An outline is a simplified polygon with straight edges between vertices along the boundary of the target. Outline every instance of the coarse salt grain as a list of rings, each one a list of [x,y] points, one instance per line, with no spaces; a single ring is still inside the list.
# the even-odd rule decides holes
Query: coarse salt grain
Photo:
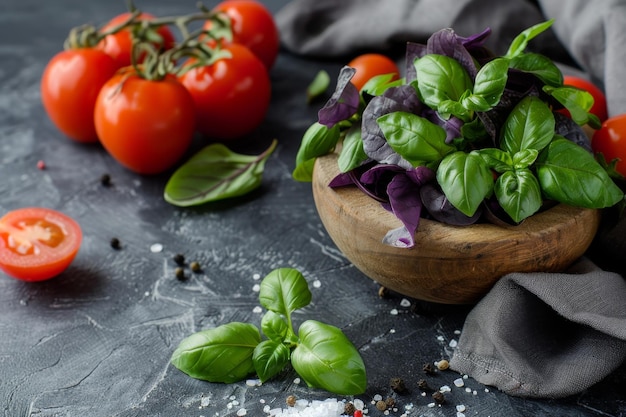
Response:
[[[393,308],[390,312],[391,315],[397,315],[399,314],[398,310],[394,308],[394,310]]]
[[[403,298],[400,303],[401,306],[404,307],[409,307],[411,306],[411,302],[407,299]]]
[[[316,288],[320,288],[321,286],[321,281],[316,279],[316,280],[313,281],[313,287]]]
[[[451,390],[451,389],[448,385],[444,385],[439,388],[439,391],[443,393],[448,392],[452,391]]]
[[[466,410],[466,406],[462,404],[456,406],[456,410],[459,412],[465,412]]]
[[[454,385],[458,387],[463,387],[464,385],[464,380],[461,378],[457,378],[459,379],[454,380]]]
[[[256,306],[255,308],[254,306],[253,313],[262,313],[262,307],[258,306]]]
[[[256,274],[252,274],[254,275],[252,276],[254,280],[259,280],[261,277],[262,276],[258,273],[254,273]]]
[[[237,411],[236,415],[240,417],[248,415],[247,414],[247,410],[244,408],[242,408]]]
[[[162,252],[163,248],[163,245],[159,243],[156,243],[151,245],[150,250],[153,253],[158,253]]]
[[[450,339],[449,346],[453,348],[457,347],[458,343],[455,339],[452,339],[451,341]]]
[[[253,292],[260,292],[260,286],[259,284],[255,284],[252,289]]]

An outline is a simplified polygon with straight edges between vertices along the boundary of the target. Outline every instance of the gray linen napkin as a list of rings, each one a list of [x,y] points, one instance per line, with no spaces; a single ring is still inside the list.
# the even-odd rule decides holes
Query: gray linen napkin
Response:
[[[619,274],[596,268],[594,264],[625,274],[626,268],[625,219],[605,222],[592,247],[593,262],[584,259],[566,273],[516,273],[505,276],[469,313],[451,364],[451,368],[516,396],[546,398],[562,397],[578,393],[606,377],[626,361],[626,283]],[[498,0],[293,0],[276,15],[284,49],[296,54],[343,59],[368,51],[401,52],[407,41],[425,42],[431,33],[449,26],[462,36],[470,36],[490,26],[492,33],[487,44],[497,53],[504,53],[514,36],[531,25],[555,17],[554,29],[531,43],[531,49],[566,65],[576,65],[594,81],[605,86],[610,115],[626,113],[626,30],[626,2],[622,0],[521,0],[505,2]]]
[[[599,270],[589,260],[582,260],[566,273],[512,273],[501,278],[494,287],[470,312],[464,325],[457,348],[450,362],[451,369],[471,376],[483,384],[496,386],[508,394],[525,397],[558,398],[579,393],[593,385],[618,368],[626,359],[626,282],[620,275]]]

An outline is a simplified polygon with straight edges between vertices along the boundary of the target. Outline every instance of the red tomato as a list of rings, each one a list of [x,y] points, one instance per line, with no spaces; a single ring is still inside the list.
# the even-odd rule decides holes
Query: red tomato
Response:
[[[594,97],[594,103],[590,111],[590,112],[598,117],[601,122],[605,121],[608,117],[606,97],[602,90],[591,82],[582,78],[574,76],[564,76],[563,84],[569,86],[578,88],[588,92]],[[569,115],[566,109],[564,109],[564,114]]]
[[[229,58],[223,58],[210,65],[197,67],[183,74],[179,79],[191,94],[195,103],[197,126],[197,130],[204,135],[213,139],[224,140],[239,138],[249,133],[261,124],[269,107],[271,95],[271,84],[269,76],[261,61],[245,46],[238,44],[232,44],[225,48],[233,55]]]
[[[126,28],[114,34],[108,35],[96,46],[116,60],[119,66],[123,67],[131,65],[131,60],[133,44],[133,39],[130,29]],[[175,38],[170,29],[166,26],[161,26],[155,31],[162,37],[162,44],[154,44],[158,48],[169,49],[175,45]],[[131,13],[127,12],[119,15],[110,20],[101,30],[101,32],[111,29],[122,24],[129,19]],[[145,12],[138,15],[138,20],[154,20],[155,16]]]
[[[19,209],[9,212],[0,219],[0,268],[7,274],[15,278],[26,281],[39,281],[49,279],[58,275],[68,267],[75,257],[79,249],[82,239],[82,232],[78,223],[66,215],[57,211],[45,208],[32,207]]]
[[[616,165],[616,171],[625,176],[626,176],[626,113],[606,119],[602,124],[601,128],[595,131],[591,142],[594,153],[602,153],[608,164],[615,159],[619,160]]]
[[[212,11],[220,11],[226,14],[230,20],[233,34],[233,42],[245,45],[260,59],[268,70],[272,67],[278,54],[280,45],[278,29],[271,13],[262,3],[254,0],[225,0],[218,4]],[[208,20],[203,29],[210,29],[212,23]]]
[[[69,137],[80,142],[98,142],[93,119],[93,112],[96,99],[100,89],[115,73],[119,69],[119,65],[109,56],[100,50],[89,48],[66,49],[54,56],[47,65],[43,73],[40,88],[42,103],[51,120],[59,130]]]
[[[102,145],[119,163],[131,170],[140,174],[154,174],[162,172],[173,166],[183,155],[190,145],[194,134],[195,112],[194,103],[188,91],[175,77],[170,75],[162,80],[145,80],[132,71],[118,73],[103,86],[97,99],[94,114],[96,129]]]
[[[351,81],[359,90],[374,76],[386,74],[394,74],[392,80],[397,80],[400,76],[400,72],[395,62],[385,55],[374,53],[368,53],[356,57],[346,65],[357,70]]]

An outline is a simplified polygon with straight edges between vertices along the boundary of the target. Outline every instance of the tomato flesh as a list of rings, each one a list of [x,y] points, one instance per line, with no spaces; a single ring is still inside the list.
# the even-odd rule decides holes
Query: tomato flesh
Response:
[[[79,249],[82,239],[82,232],[78,223],[68,216],[60,212],[45,208],[32,207],[15,210],[8,213],[0,219],[0,268],[8,275],[24,281],[39,281],[49,279],[58,275],[68,267],[75,257]]]

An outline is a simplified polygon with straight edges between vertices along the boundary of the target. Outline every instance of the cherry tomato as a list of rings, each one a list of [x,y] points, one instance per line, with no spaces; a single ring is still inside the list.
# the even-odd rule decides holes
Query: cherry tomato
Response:
[[[368,53],[356,57],[347,64],[350,67],[356,69],[356,72],[351,80],[351,81],[359,90],[374,76],[386,74],[394,74],[392,80],[397,80],[400,76],[400,72],[398,67],[395,62],[385,55],[374,53]]]
[[[569,86],[578,88],[588,92],[594,97],[594,103],[590,111],[590,112],[598,117],[601,122],[605,121],[608,117],[606,97],[602,90],[588,80],[574,76],[564,76],[563,84]],[[564,109],[564,114],[569,115],[566,109]]]
[[[103,86],[97,99],[94,114],[95,125],[102,145],[120,164],[139,174],[154,174],[162,172],[173,166],[183,155],[190,145],[193,137],[195,120],[195,110],[194,103],[189,93],[175,76],[169,75],[161,80],[148,80],[141,77],[129,68],[129,72],[120,71]]]
[[[119,69],[119,65],[109,56],[100,50],[89,48],[66,49],[54,56],[48,63],[43,73],[40,86],[41,97],[43,105],[50,119],[59,130],[69,137],[79,142],[98,142],[93,119],[93,112],[96,99],[100,89],[115,73]]]
[[[0,219],[0,268],[7,274],[17,279],[28,281],[41,281],[57,276],[67,268],[76,256],[82,240],[82,230],[76,221],[64,214],[48,208],[30,207],[10,211]]]
[[[615,159],[619,159],[616,165],[616,171],[625,176],[626,176],[626,114],[622,114],[607,119],[602,123],[601,128],[595,131],[591,142],[594,153],[602,153],[607,163]]]
[[[106,36],[96,46],[116,60],[119,66],[123,67],[131,65],[132,59],[133,38],[129,28],[125,28],[118,32]],[[169,49],[175,45],[175,37],[169,28],[164,25],[156,29],[156,33],[161,36],[162,40],[161,44],[155,43],[156,49]],[[131,13],[127,12],[119,15],[110,20],[100,31],[106,31],[122,24],[130,18]],[[139,14],[138,20],[154,20],[156,16],[144,12]]]
[[[185,73],[179,79],[191,94],[195,103],[197,126],[197,130],[204,135],[213,139],[224,140],[239,138],[249,133],[261,124],[269,107],[271,95],[271,84],[269,76],[261,61],[245,46],[238,44],[232,44],[223,49],[230,52],[231,56],[220,59],[211,65],[196,67]]]
[[[278,30],[274,18],[268,9],[260,2],[253,0],[226,0],[216,5],[212,11],[220,11],[226,14],[230,20],[233,34],[233,43],[238,43],[247,46],[263,63],[268,71],[273,66],[279,51],[279,47],[280,43]],[[208,21],[204,24],[204,29],[210,29],[212,23]]]

